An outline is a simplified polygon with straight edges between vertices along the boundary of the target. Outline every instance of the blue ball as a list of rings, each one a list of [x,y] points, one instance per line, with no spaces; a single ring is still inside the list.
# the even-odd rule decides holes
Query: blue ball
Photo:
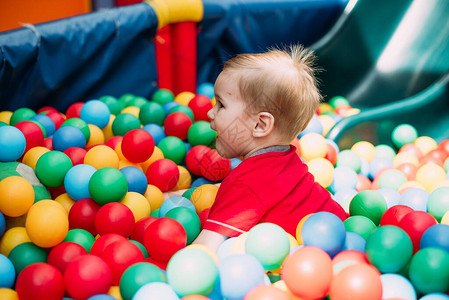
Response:
[[[429,197],[429,193],[426,191],[422,189],[418,188],[411,188],[407,190],[400,196],[399,203],[399,205],[403,205],[408,206],[412,208],[416,211],[422,211],[426,212],[427,210],[427,202]]]
[[[366,241],[361,235],[354,232],[346,232],[346,237],[344,245],[341,251],[346,250],[356,250],[361,252],[365,252]]]
[[[8,126],[0,126],[0,162],[12,162],[20,158],[24,152],[26,147],[26,140],[24,134],[17,128],[12,126],[6,125]]]
[[[162,282],[151,282],[145,284],[139,288],[132,298],[134,300],[162,300],[160,299],[169,300],[178,300],[180,299],[169,284]]]
[[[116,298],[107,294],[99,294],[92,296],[86,299],[89,300],[116,300]]]
[[[196,213],[196,209],[192,202],[188,199],[184,197],[180,196],[174,196],[165,200],[161,205],[159,209],[159,217],[164,217],[168,211],[169,211],[174,208],[183,206],[188,208],[192,210]]]
[[[67,125],[68,126],[63,126],[56,130],[54,134],[53,133],[52,144],[54,149],[62,152],[69,148],[74,147],[85,148],[86,144],[86,137],[82,131],[78,127]]]
[[[6,229],[6,221],[4,216],[3,213],[0,212],[0,237],[3,236],[4,233]]]
[[[361,167],[359,173],[360,174],[364,176],[369,177],[369,164],[367,160],[362,158],[360,158],[361,163]]]
[[[416,292],[411,282],[406,278],[401,275],[392,273],[388,273],[386,274],[382,274],[380,277],[382,285],[382,299],[398,298],[403,299],[417,299]]]
[[[80,113],[80,118],[86,122],[86,123],[95,125],[102,129],[108,125],[111,113],[109,107],[103,102],[99,100],[88,100],[83,106]]]
[[[323,128],[321,123],[317,115],[313,115],[310,121],[305,129],[297,136],[299,140],[302,136],[303,136],[308,133],[317,133],[321,135],[323,134]]]
[[[141,128],[143,129],[149,133],[150,133],[153,138],[155,146],[156,145],[158,145],[161,140],[166,137],[166,136],[165,132],[162,127],[156,124],[149,123]]]
[[[32,117],[31,116],[31,120],[34,120],[40,123],[45,129],[47,137],[51,137],[54,134],[55,130],[55,125],[52,119],[45,115],[39,114],[37,114]]]
[[[197,94],[205,95],[206,96],[212,99],[214,96],[214,84],[207,82],[205,82],[198,85],[197,90]]]
[[[128,191],[131,192],[136,192],[141,194],[144,195],[147,189],[148,185],[147,177],[143,171],[137,168],[132,166],[128,166],[121,169],[120,170],[125,176],[128,183]]]
[[[425,230],[421,238],[420,243],[420,248],[433,247],[441,248],[449,253],[449,225],[443,224],[435,224]]]
[[[191,184],[191,187],[197,188],[198,187],[205,184],[215,184],[215,182],[209,180],[203,177],[198,177],[198,178],[194,180]]]
[[[86,198],[91,198],[89,190],[89,182],[92,176],[96,171],[95,167],[85,164],[76,165],[69,169],[64,178],[64,186],[67,193],[70,197],[76,201]]]
[[[398,191],[397,191],[392,188],[381,188],[377,190],[385,199],[387,204],[387,208],[389,208],[395,205],[397,205],[399,204],[400,196],[401,196]]]
[[[164,108],[165,115],[168,115],[170,110],[174,107],[180,105],[180,104],[174,101],[170,101],[172,102],[169,102],[163,105],[163,110]]]
[[[231,161],[231,170],[238,166],[242,161],[241,159],[237,158],[232,158],[230,159]]]
[[[312,215],[305,221],[301,230],[301,236],[305,246],[315,246],[320,248],[327,252],[332,257],[333,257],[342,250],[346,239],[346,230],[343,221],[335,215],[329,212],[317,212]]]
[[[345,166],[339,166],[341,167],[336,167],[334,170],[334,174],[333,179],[329,187],[329,188],[333,194],[340,190],[347,189],[355,189],[357,184],[357,174],[352,168]]]
[[[12,288],[13,285],[15,281],[16,273],[13,263],[4,255],[0,253],[0,288]]]
[[[250,290],[259,285],[264,284],[265,280],[265,272],[261,263],[253,256],[249,254],[233,254],[220,261],[219,269],[221,293],[225,299],[242,299]]]
[[[420,300],[449,300],[449,296],[445,294],[441,293],[429,293],[431,294],[427,294],[421,298],[418,299]]]

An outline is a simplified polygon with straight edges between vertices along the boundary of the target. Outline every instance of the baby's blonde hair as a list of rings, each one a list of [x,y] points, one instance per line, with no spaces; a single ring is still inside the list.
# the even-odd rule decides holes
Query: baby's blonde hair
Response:
[[[246,103],[248,112],[258,113],[263,111],[271,113],[275,120],[275,128],[286,140],[291,141],[307,126],[321,100],[321,96],[317,84],[314,66],[315,56],[312,51],[307,49],[300,45],[292,45],[285,50],[277,49],[272,49],[267,52],[259,54],[241,54],[227,61],[224,66],[223,72],[234,71],[238,82],[239,90],[243,99]]]

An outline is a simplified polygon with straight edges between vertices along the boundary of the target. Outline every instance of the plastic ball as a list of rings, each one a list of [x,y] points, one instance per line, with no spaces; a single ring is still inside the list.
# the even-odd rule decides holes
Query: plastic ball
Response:
[[[305,246],[315,246],[320,248],[327,252],[331,258],[341,251],[345,241],[346,233],[345,227],[342,221],[334,214],[327,212],[317,212],[310,216],[305,222],[301,231],[301,236]]]
[[[96,171],[95,167],[85,164],[80,164],[75,166],[68,170],[64,179],[64,185],[65,189],[69,196],[75,200],[78,200],[91,197],[89,191],[89,182],[92,176]]]
[[[164,217],[166,213],[173,209],[177,207],[186,207],[190,209],[194,212],[196,212],[195,206],[193,204],[190,200],[181,196],[172,196],[174,197],[167,198],[162,204],[159,209],[159,217]]]
[[[391,188],[395,190],[398,190],[400,186],[402,186],[407,180],[406,176],[400,171],[395,169],[389,169],[391,170],[387,170],[380,175],[379,176],[379,187],[382,188]]]
[[[149,203],[147,199],[141,194],[136,192],[128,192],[122,200],[121,203],[126,205],[132,212],[134,216],[136,222],[141,219],[149,216],[151,212],[151,208]]]
[[[124,300],[131,300],[137,291],[143,286],[148,283],[155,282],[166,282],[166,277],[160,268],[150,263],[141,262],[133,265],[126,269],[123,274],[120,280],[120,293]]]
[[[405,205],[411,207],[413,210],[418,211],[427,211],[427,204],[429,196],[428,192],[422,189],[416,188],[410,188],[405,191],[400,197],[399,204],[401,205]]]
[[[207,115],[208,111],[212,109],[213,107],[212,103],[210,99],[207,95],[203,95],[199,94],[197,95],[191,99],[188,105],[192,110],[194,114],[194,121],[210,121],[210,120]]]
[[[81,246],[89,253],[95,240],[94,236],[89,232],[83,229],[75,228],[77,229],[73,229],[69,230],[65,238],[64,238],[63,242],[72,242],[77,244]]]
[[[153,163],[149,166],[146,173],[147,179],[149,184],[156,186],[158,188],[163,192],[170,190],[175,187],[179,179],[179,170],[176,164],[172,161],[168,159],[159,159]]]
[[[178,167],[180,175],[179,179],[176,185],[173,189],[175,191],[182,190],[190,188],[192,180],[191,174],[190,173],[185,167],[179,166]]]
[[[55,131],[53,137],[52,144],[54,149],[60,151],[64,151],[67,149],[72,147],[85,148],[86,142],[85,136],[81,130],[77,127],[73,126],[64,126]]]
[[[36,112],[29,108],[20,108],[16,110],[11,114],[9,124],[11,124],[13,126],[22,121],[28,120],[35,115],[36,115]]]
[[[100,258],[94,255],[83,255],[74,259],[68,264],[64,273],[64,280],[66,289],[70,297],[77,299],[85,299],[94,295],[107,293],[112,284],[112,273],[108,265]]]
[[[189,116],[184,113],[180,112],[174,112],[176,113],[169,114],[166,118],[164,122],[164,129],[167,136],[175,136],[182,140],[188,139],[187,138],[187,134],[189,130],[190,126],[192,126],[192,121]]]
[[[142,129],[136,129],[128,132],[124,135],[121,145],[121,149],[124,156],[131,162],[138,163],[143,162],[149,158],[150,158],[154,150],[154,141],[151,135],[146,131]]]
[[[414,252],[418,251],[420,246],[420,241],[421,237],[425,231],[427,229],[438,222],[429,214],[425,212],[419,211],[412,211],[404,216],[399,223],[398,226],[404,230],[410,237],[413,245]]]
[[[135,223],[134,231],[133,232],[130,238],[133,240],[137,241],[142,244],[144,243],[144,233],[146,229],[153,221],[157,220],[157,218],[155,217],[149,216],[141,219]]]
[[[69,263],[74,259],[82,255],[88,254],[86,250],[80,245],[72,242],[64,242],[57,245],[50,250],[47,260],[48,264],[52,265],[58,269],[63,275],[66,268]]]
[[[329,189],[334,193],[335,193],[341,190],[350,189],[355,189],[357,184],[357,173],[352,169],[346,166],[341,166],[343,167],[337,167],[334,169],[333,178],[331,184],[329,185]]]
[[[193,203],[195,207],[197,212],[200,213],[206,209],[211,207],[215,200],[216,195],[218,191],[218,187],[215,185],[210,184],[206,184],[200,186],[193,191],[190,198],[191,202]]]
[[[197,88],[197,94],[204,95],[211,99],[212,98],[214,97],[214,87],[213,83],[208,82],[204,82],[200,84],[199,84]]]
[[[421,300],[449,300],[449,296],[445,295],[447,294],[439,293],[430,293],[418,299]]]
[[[187,245],[191,244],[196,238],[199,234],[201,230],[201,223],[199,218],[195,211],[187,207],[183,206],[178,206],[180,207],[175,207],[168,211],[165,215],[165,217],[174,219],[180,223],[183,227],[186,232],[187,238]]]
[[[125,176],[128,183],[128,191],[131,192],[136,192],[142,194],[142,196],[146,192],[148,184],[146,176],[141,170],[135,167],[126,167],[119,170],[125,175]]]
[[[391,138],[393,143],[398,149],[402,147],[402,146],[406,144],[415,142],[418,136],[418,132],[417,131],[412,125],[406,124],[400,124],[393,129]]]
[[[427,136],[419,136],[414,142],[414,143],[421,151],[424,156],[428,154],[431,151],[437,149],[438,145],[436,141],[432,138]]]
[[[91,177],[89,183],[89,192],[94,201],[101,205],[112,202],[117,202],[121,201],[126,194],[128,190],[128,184],[125,175],[117,169],[109,167],[98,169]]]
[[[383,214],[380,222],[380,226],[390,225],[399,226],[399,222],[401,221],[404,216],[413,211],[411,207],[403,205],[396,205],[387,209],[384,214]]]
[[[86,150],[81,148],[76,147],[72,147],[70,148],[69,148],[64,151],[63,152],[69,157],[72,162],[73,166],[84,163],[84,159],[87,152]],[[45,153],[44,151],[42,154]]]
[[[84,163],[92,166],[98,170],[102,168],[110,167],[111,168],[117,168],[119,164],[119,158],[117,154],[114,150],[109,147],[105,145],[97,145],[88,150],[84,157]]]
[[[32,242],[31,241],[28,236],[24,227],[14,227],[9,229],[3,234],[3,235],[0,241],[0,253],[6,256],[8,256],[11,250],[18,245],[22,243],[28,242]]]
[[[18,276],[16,286],[18,297],[25,300],[32,299],[41,300],[53,300],[62,299],[65,292],[63,276],[59,270],[53,266],[45,263],[36,263],[25,268]]]
[[[358,192],[357,190],[348,188],[344,188],[335,192],[333,199],[342,207],[347,214],[349,214],[349,210],[350,204],[353,198]]]
[[[85,136],[86,143],[89,140],[90,136],[90,131],[88,125],[85,121],[80,118],[71,118],[69,119],[68,119],[62,123],[61,127],[68,126],[73,126],[78,128],[82,131]]]
[[[21,121],[15,125],[15,128],[19,129],[22,133],[26,141],[25,152],[34,147],[38,146],[42,146],[45,137],[41,127],[36,123],[32,121]],[[3,131],[7,130],[8,137],[12,138],[18,142],[22,141],[21,137],[17,137],[16,134],[11,134],[11,130],[3,129],[1,130]],[[7,144],[7,147],[14,149],[11,144]],[[10,128],[5,126],[1,126],[3,127]]]
[[[46,250],[30,242],[26,242],[18,245],[11,250],[8,257],[13,264],[16,271],[16,274],[20,274],[27,266],[40,262],[45,263],[47,260],[48,254]]]
[[[449,212],[449,187],[441,187],[437,189],[436,189],[429,195],[427,203],[427,209],[428,213],[432,215],[438,222],[441,222],[441,220],[444,215],[448,210]]]
[[[301,157],[303,157],[307,162],[314,158],[320,158],[318,157],[325,158],[327,151],[327,145],[325,139],[321,134],[315,133],[307,133],[299,139],[299,144],[301,153]]]
[[[36,164],[36,174],[40,181],[45,185],[49,187],[58,187],[64,185],[64,178],[66,174],[73,165],[69,157],[65,153],[58,151],[50,151],[43,154],[39,159]]]
[[[147,124],[153,124],[162,125],[165,119],[165,112],[163,108],[160,103],[150,101],[145,104],[140,108],[139,117],[140,120],[142,124],[146,125]]]
[[[216,137],[216,131],[212,130],[210,126],[210,123],[206,121],[195,121],[189,129],[187,137],[188,142],[193,146],[201,145],[205,145],[206,146],[210,145],[215,141]]]
[[[338,153],[337,158],[336,166],[338,167],[345,166],[352,168],[356,173],[359,173],[361,168],[361,160],[359,156],[354,152],[351,150],[346,149]]]
[[[33,205],[35,197],[35,192],[32,186],[29,181],[24,178],[20,176],[10,176],[0,181],[0,212],[5,215],[11,217],[16,217],[24,215],[30,208]]]
[[[416,289],[418,293],[422,293],[424,294],[437,292],[446,293],[449,289],[449,253],[439,248],[428,247],[420,250],[415,254],[411,260],[409,270],[409,278]]]
[[[364,238],[365,239],[366,239],[370,236],[372,232],[376,230],[376,226],[372,221],[372,220],[365,216],[359,215],[355,215],[357,216],[352,216],[348,218],[343,222],[346,230],[348,232],[353,232],[358,234]]]
[[[382,274],[380,277],[382,284],[382,299],[398,298],[406,300],[411,300],[418,299],[414,288],[410,281],[406,278],[398,274]]]
[[[89,129],[91,133],[90,137],[86,145],[86,148],[90,148],[96,145],[99,145],[104,144],[105,140],[105,135],[103,131],[97,126],[92,124],[88,124]]]
[[[100,208],[100,205],[98,204],[90,198],[84,198],[86,199],[81,199],[76,202],[71,208],[68,216],[69,218],[69,225],[70,229],[77,228],[83,229],[89,232],[93,235],[96,235],[97,233],[95,226],[95,216],[97,212]]]
[[[351,232],[346,232],[346,236],[344,246],[343,244],[342,250],[356,250],[361,252],[365,252],[366,242],[366,241],[362,236],[357,233]]]
[[[16,272],[13,264],[5,255],[1,254],[0,255],[0,288],[12,288],[16,278]]]
[[[190,107],[183,105],[177,105],[170,108],[167,114],[167,116],[177,112],[183,113],[190,117],[190,119],[193,123],[194,119],[194,115],[192,110]]]
[[[185,247],[187,243],[187,237],[186,232],[180,223],[173,219],[164,217],[156,220],[149,225],[145,231],[144,236],[144,245],[151,257],[159,261],[166,262],[179,250]]]
[[[315,182],[317,182],[321,185],[326,188],[327,187],[332,183],[333,177],[334,168],[333,166],[327,159],[323,158],[315,158],[311,160],[307,163],[307,165],[310,173],[314,176],[315,180]]]
[[[133,300],[158,300],[162,299],[167,300],[179,300],[179,298],[171,286],[166,283],[162,282],[150,282],[140,287],[134,295]]]
[[[116,136],[123,136],[128,132],[134,129],[140,129],[141,125],[139,118],[129,113],[119,113],[121,114],[117,115],[112,124],[112,131],[115,137]]]
[[[200,162],[205,153],[209,152],[210,148],[206,146],[202,145],[198,145],[193,147],[187,152],[185,159],[187,169],[194,175],[201,175]]]
[[[187,91],[182,91],[184,92],[181,92],[175,96],[174,101],[182,105],[188,106],[189,102],[195,97],[195,94],[191,92]]]
[[[281,275],[282,280],[284,280],[289,290],[297,297],[312,299],[322,298],[327,294],[332,278],[332,264],[331,259],[327,253],[320,248],[308,246],[304,246],[285,258]],[[303,284],[296,284],[300,282]]]
[[[90,250],[90,254],[101,256],[106,247],[118,241],[124,241],[128,240],[126,238],[119,234],[113,233],[108,233],[103,235],[102,235],[97,239],[96,239],[92,245]]]
[[[369,177],[371,178],[375,178],[377,175],[382,169],[391,168],[393,167],[393,160],[385,157],[375,157],[369,164]]]
[[[428,192],[432,192],[436,187],[438,183],[445,180],[446,178],[446,173],[443,168],[435,164],[425,164],[418,169],[416,175],[416,181],[417,181],[423,185]]]
[[[181,296],[194,295],[207,295],[211,293],[218,278],[218,268],[215,262],[206,252],[199,249],[191,248],[187,248],[179,251],[171,258],[167,266],[167,276],[168,282],[173,288],[177,294]]]
[[[21,162],[27,165],[35,170],[35,167],[38,160],[43,154],[50,151],[49,149],[44,147],[38,146],[39,147],[35,147],[27,151],[24,155]]]
[[[135,220],[134,216],[131,210],[125,205],[121,203],[116,202],[112,202],[104,205],[97,211],[95,218],[95,225],[97,232],[101,235],[109,233],[116,233],[121,235],[125,237],[129,237],[132,233],[134,228]]]
[[[354,197],[351,201],[349,209],[351,216],[358,215],[365,216],[372,220],[375,225],[378,225],[383,214],[387,209],[387,205],[385,200],[383,196],[377,192],[372,190],[366,190],[358,193]]]
[[[150,206],[153,211],[160,208],[161,205],[165,200],[164,196],[161,190],[157,187],[153,185],[149,184],[146,191],[144,195],[146,197],[150,204]]]
[[[105,95],[107,96],[103,96],[98,99],[99,100],[107,105],[109,109],[111,114],[115,115],[119,114],[122,109],[124,108],[122,104],[114,97],[109,95]]]
[[[26,140],[24,134],[20,130],[15,127],[11,126],[2,126],[0,129],[0,162],[9,162],[14,161],[20,158],[25,151],[26,147]]]
[[[214,181],[219,181],[226,177],[231,170],[231,164],[229,159],[224,158],[219,155],[216,149],[214,149],[204,154],[200,162],[200,169],[203,176],[207,179]]]
[[[420,244],[420,249],[428,247],[436,247],[445,250],[449,253],[449,225],[443,224],[435,224],[430,227],[425,231],[421,237]]]
[[[158,147],[162,152],[165,158],[168,159],[172,160],[173,162],[177,164],[181,164],[186,154],[186,148],[184,143],[180,138],[173,136],[168,136],[164,138],[159,142]]]
[[[156,124],[153,124],[149,123],[141,128],[149,133],[150,133],[153,138],[154,142],[155,145],[159,144],[159,143],[166,135],[162,127]]]
[[[84,105],[84,103],[82,102],[74,102],[76,103],[72,103],[67,109],[65,113],[67,119],[74,118],[79,118],[80,116],[81,110]]]
[[[93,124],[97,126],[102,129],[108,124],[111,112],[107,104],[101,101],[97,100],[88,100],[83,106],[80,112],[80,117],[89,124]]]

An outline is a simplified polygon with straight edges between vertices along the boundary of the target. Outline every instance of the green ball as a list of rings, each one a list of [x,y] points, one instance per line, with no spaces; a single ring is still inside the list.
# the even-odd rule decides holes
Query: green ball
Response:
[[[351,150],[347,149],[340,152],[337,155],[336,167],[346,166],[352,169],[357,173],[359,173],[361,168],[361,160],[359,156],[354,152]]]
[[[110,110],[111,114],[116,115],[120,114],[121,110],[124,109],[124,105],[115,98],[116,97],[110,96],[103,96],[98,99],[103,102],[107,105]]]
[[[10,125],[13,126],[22,121],[24,121],[28,120],[37,114],[32,109],[28,108],[19,108],[12,113],[10,120]]]
[[[150,216],[153,217],[159,218],[159,208],[155,210],[150,213]]]
[[[162,152],[164,154],[164,158],[170,159],[178,165],[180,165],[182,162],[186,154],[186,149],[185,145],[183,141],[177,137],[173,136],[167,136],[162,139],[157,146]]]
[[[34,203],[39,202],[37,201],[43,200],[52,199],[51,195],[45,186],[33,186],[34,192],[35,192],[35,196]]]
[[[411,260],[409,271],[409,278],[413,285],[419,293],[427,294],[430,293],[445,293],[449,291],[449,253],[442,249],[438,248],[429,247],[420,250],[415,254]]]
[[[119,97],[118,101],[124,106],[122,107],[128,107],[130,102],[136,97],[132,94],[126,93],[128,94],[124,94],[120,97]]]
[[[279,268],[289,253],[290,249],[290,242],[285,230],[278,225],[271,223],[260,223],[249,230],[245,243],[245,252],[254,256],[263,266],[267,271]]]
[[[169,110],[168,115],[169,115],[176,112],[180,112],[184,113],[189,116],[193,123],[194,119],[194,115],[193,112],[190,107],[183,105],[178,105],[173,107]]]
[[[195,191],[196,187],[192,187],[188,189],[182,194],[182,197],[186,198],[190,200],[192,193]]]
[[[129,101],[129,105],[127,106],[134,106],[140,108],[148,102],[149,102],[146,98],[142,97],[134,97],[133,99]]]
[[[362,236],[365,240],[371,235],[373,231],[375,231],[377,227],[376,226],[368,217],[360,215],[356,215],[348,218],[343,222],[345,226],[347,232],[353,232],[358,234]]]
[[[187,236],[187,245],[193,242],[199,234],[201,230],[201,222],[198,215],[192,209],[185,207],[176,207],[170,210],[166,213],[164,217],[172,218],[177,221],[182,225],[186,232]]]
[[[134,129],[140,129],[141,127],[141,123],[139,119],[135,116],[131,114],[127,113],[122,113],[118,115],[117,115],[112,124],[112,131],[115,137],[116,136],[123,136],[128,132]]]
[[[367,240],[365,253],[369,262],[377,268],[382,273],[395,273],[401,271],[407,264],[410,260],[413,254],[413,245],[410,238],[405,231],[398,227],[389,225],[387,225],[379,228],[369,236]]]
[[[137,246],[138,246],[144,256],[145,259],[149,257],[149,255],[144,245],[139,242],[135,240],[128,240],[131,242]]]
[[[334,96],[329,100],[329,104],[334,108],[336,108],[342,106],[350,105],[348,100],[345,97],[341,96]]]
[[[163,108],[159,103],[149,101],[140,108],[139,117],[140,120],[142,124],[146,125],[151,123],[152,124],[156,124],[162,126],[164,122],[166,115],[165,117],[165,112]]]
[[[404,145],[409,143],[413,143],[417,138],[418,137],[418,133],[416,129],[411,125],[407,124],[401,124],[399,125],[393,129],[391,138],[392,138],[393,145],[398,149],[399,149]]]
[[[26,267],[34,263],[40,262],[45,263],[47,262],[48,253],[45,249],[38,246],[30,242],[25,242],[14,247],[9,254],[8,257],[14,266],[17,275]]]
[[[166,89],[159,89],[154,93],[151,100],[161,105],[174,101],[174,96],[172,92],[170,90]]]
[[[436,189],[429,195],[427,205],[427,210],[429,214],[430,214],[440,223],[442,218],[447,211],[449,211],[449,187],[441,187]]]
[[[178,295],[182,297],[189,295],[207,295],[212,292],[218,278],[218,268],[214,260],[208,253],[203,250],[194,248],[184,248],[174,254],[167,264],[167,278],[170,285]]]
[[[54,150],[44,153],[38,160],[36,164],[36,174],[38,178],[42,183],[48,187],[61,187],[64,183],[64,178],[66,174],[73,166],[71,159],[64,153],[59,151]]]
[[[364,216],[370,219],[376,226],[379,225],[381,217],[387,209],[387,204],[385,198],[381,194],[376,191],[372,190],[365,190],[356,194],[351,201],[349,207],[349,212],[351,216],[360,215]]]
[[[81,246],[89,253],[95,240],[94,236],[89,232],[83,229],[72,229],[70,230],[69,230],[66,236],[63,241],[64,242],[72,242],[80,245]]]
[[[385,170],[380,176],[379,181],[379,188],[391,188],[397,191],[398,191],[401,186],[405,183],[407,182],[407,177],[400,171],[396,169]]]
[[[376,157],[383,158],[387,158],[391,160],[392,160],[395,158],[396,154],[395,150],[391,147],[387,145],[381,144],[376,146],[375,145],[375,149]]]
[[[90,138],[90,130],[88,126],[87,122],[86,122],[80,118],[70,118],[63,122],[61,126],[73,126],[78,128],[82,131],[85,136],[86,140],[86,142],[88,142]]]
[[[166,278],[162,270],[158,267],[150,263],[144,262],[140,262],[142,263],[137,263],[127,268],[121,276],[119,286],[121,295],[124,300],[131,300],[139,288],[148,283],[155,282],[162,282],[166,283]]]
[[[187,136],[188,141],[192,146],[203,145],[209,146],[210,145],[215,141],[216,137],[216,131],[212,130],[210,126],[210,123],[206,121],[198,121],[194,123],[193,123],[191,127],[189,128],[188,133],[188,138]]]
[[[89,191],[91,196],[94,201],[101,205],[103,205],[112,202],[119,202],[123,199],[126,194],[128,190],[128,183],[125,176],[122,172],[117,169],[110,167],[106,167],[98,170],[92,175],[89,181]]]

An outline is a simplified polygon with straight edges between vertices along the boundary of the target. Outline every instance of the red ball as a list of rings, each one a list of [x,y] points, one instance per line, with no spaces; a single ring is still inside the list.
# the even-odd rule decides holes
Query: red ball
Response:
[[[122,139],[121,148],[123,154],[128,161],[135,163],[140,163],[145,161],[150,158],[153,153],[155,144],[153,138],[150,133],[142,129],[135,129],[126,133]]]
[[[198,94],[193,98],[190,101],[188,105],[191,109],[193,111],[194,117],[194,122],[199,121],[201,120],[210,122],[210,120],[208,116],[207,115],[208,111],[212,109],[213,107],[212,102],[208,96]]]
[[[207,179],[213,181],[219,181],[223,179],[231,170],[231,163],[230,159],[222,158],[218,153],[216,149],[214,149],[204,154],[200,162],[200,166],[201,174]]]
[[[94,255],[101,256],[105,248],[111,244],[116,242],[119,241],[126,241],[126,238],[125,238],[121,235],[114,233],[109,233],[101,236],[94,242],[89,253]]]
[[[83,255],[76,258],[68,264],[64,274],[64,282],[69,296],[75,299],[86,299],[94,295],[101,294],[106,294],[109,290],[112,284],[112,273],[110,267],[98,256],[86,254],[88,255]]]
[[[116,233],[121,235],[125,237],[129,237],[133,233],[135,222],[134,214],[132,212],[127,206],[119,202],[112,202],[104,205],[97,211],[95,218],[95,225],[97,232],[101,235],[108,233]]]
[[[420,242],[422,235],[426,229],[433,225],[438,224],[434,217],[426,212],[420,211],[412,211],[404,216],[400,222],[398,226],[404,230],[408,234],[411,239],[413,244],[414,252],[415,254],[419,250],[420,246]]]
[[[52,188],[54,187],[47,187],[47,188],[50,193],[52,199],[56,199],[59,196],[65,193],[66,193],[64,185],[61,185],[63,186]]]
[[[66,117],[67,119],[74,118],[80,118],[80,114],[83,106],[84,106],[84,103],[82,102],[76,102],[72,104],[71,104],[66,111]]]
[[[54,122],[55,126],[55,130],[59,129],[62,124],[66,119],[65,116],[60,113],[56,111],[47,111],[49,112],[44,112],[43,114],[49,117]]]
[[[168,191],[175,187],[179,179],[180,174],[179,173],[179,169],[177,165],[172,160],[168,159],[159,159],[152,163],[148,168],[146,174],[147,179],[149,184],[154,185],[159,188],[163,192]]]
[[[16,287],[16,291],[19,299],[24,300],[59,300],[63,298],[65,292],[63,275],[61,273],[56,267],[46,263],[35,263],[24,268],[17,278]]]
[[[54,150],[52,143],[52,137],[47,137],[49,138],[44,138],[42,144],[42,146],[52,151]]]
[[[71,159],[73,166],[84,163],[84,158],[87,152],[85,149],[78,147],[70,147],[63,151],[67,156]]]
[[[338,153],[336,148],[335,150],[335,147],[328,143],[327,144],[327,153],[325,157],[328,160],[335,166],[337,159],[337,157]]]
[[[48,263],[54,266],[63,274],[68,264],[74,259],[82,255],[88,254],[84,247],[76,243],[72,242],[64,242],[57,245],[50,250],[47,260]]]
[[[382,216],[380,222],[380,226],[390,225],[399,226],[399,224],[403,217],[414,210],[411,207],[403,205],[394,205],[386,210]]]
[[[44,114],[50,112],[54,112],[59,113],[57,109],[53,107],[49,106],[45,106],[43,107],[42,107],[35,112],[38,114]]]
[[[178,251],[186,246],[187,240],[186,232],[182,225],[177,221],[170,218],[163,217],[156,220],[149,225],[145,231],[144,236],[144,245],[149,254],[153,259],[164,262],[169,261],[172,256]]]
[[[179,138],[186,141],[188,132],[193,123],[189,116],[187,114],[180,112],[174,112],[166,117],[164,124],[164,130],[167,136],[174,136]]]
[[[90,198],[84,198],[86,199],[81,199],[75,202],[71,208],[68,216],[69,218],[69,225],[70,229],[78,228],[83,229],[89,232],[94,236],[98,233],[95,226],[95,217],[97,213],[101,206],[92,199]]]
[[[202,158],[204,154],[210,151],[210,148],[204,145],[199,145],[192,147],[187,153],[185,159],[187,169],[193,174],[196,175],[201,175],[200,163]]]
[[[113,136],[107,140],[105,144],[114,150],[115,150],[117,145],[123,140],[123,136]]]
[[[157,220],[157,218],[156,217],[148,216],[150,217],[145,217],[136,222],[135,225],[133,234],[131,235],[131,239],[140,242],[142,245],[144,242],[144,233],[146,229],[153,221]]]
[[[111,270],[112,274],[112,285],[119,285],[120,278],[125,270],[130,266],[134,264],[139,262],[143,262],[145,258],[142,252],[138,246],[127,240],[123,240],[121,241],[117,241],[107,246],[101,254],[101,258],[107,263]]]
[[[14,126],[19,129],[23,134],[26,140],[26,144],[25,153],[30,149],[37,146],[42,146],[44,138],[44,134],[40,126],[35,123],[31,121],[21,121]]]

